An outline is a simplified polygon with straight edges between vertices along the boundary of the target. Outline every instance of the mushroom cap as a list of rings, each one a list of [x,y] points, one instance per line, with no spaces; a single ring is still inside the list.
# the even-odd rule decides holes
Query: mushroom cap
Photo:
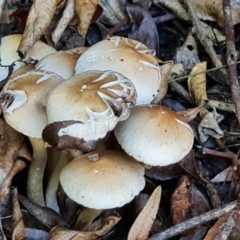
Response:
[[[92,46],[81,55],[76,64],[75,70],[75,74],[91,70],[98,70],[102,71],[109,70],[118,72],[122,74],[128,78],[132,81],[136,89],[138,97],[137,98],[137,105],[145,104],[149,104],[157,94],[160,88],[162,79],[161,76],[161,71],[159,65],[159,61],[154,55],[154,51],[149,49],[143,44],[135,40],[117,36],[108,39],[100,42]]]
[[[131,201],[145,186],[144,171],[143,166],[125,153],[111,150],[105,150],[103,151],[95,151],[76,158],[64,167],[60,175],[60,182],[66,194],[74,201],[88,208],[101,209],[111,209],[116,207],[120,207]]]
[[[139,161],[152,166],[166,166],[180,161],[184,156],[188,154],[192,147],[194,139],[194,135],[190,126],[184,121],[180,115],[165,107],[154,105],[152,106],[139,106],[131,108],[130,117],[123,122],[118,123],[114,131],[117,140],[124,150],[131,156]]]
[[[135,103],[136,96],[135,89],[130,80],[120,74],[110,71],[106,72],[94,71],[91,71],[76,75],[66,81],[55,88],[48,97],[47,110],[47,116],[49,125],[43,130],[43,139],[51,145],[60,149],[69,148],[83,150],[77,141],[78,138],[86,142],[91,141],[95,141],[103,137],[116,126],[117,122],[124,120],[129,116],[129,109],[126,103]]]
[[[22,34],[15,34],[7,36],[6,36],[1,39],[0,51],[1,63],[3,65],[10,65],[15,61],[19,60],[20,58],[17,52],[18,47],[22,38]],[[28,53],[24,60],[31,58],[39,60],[45,56],[53,52],[56,52],[56,50],[50,46],[39,40],[33,45],[33,46],[31,50]],[[6,78],[8,74],[8,69],[5,67],[1,67],[0,65],[0,81],[4,80]],[[22,62],[16,62],[14,68],[14,70],[16,70],[25,64]]]
[[[36,70],[43,70],[53,72],[59,75],[65,79],[67,79],[73,76],[76,63],[79,57],[86,49],[86,48],[81,47],[83,48],[75,48],[72,50],[64,51],[60,51],[49,54],[41,59],[36,65]]]
[[[40,71],[29,71],[25,73],[22,73],[23,72],[22,67],[14,73],[14,77],[9,79],[9,80],[5,85],[0,95],[1,104],[3,111],[4,117],[8,124],[17,131],[22,133],[27,136],[37,138],[41,138],[43,128],[47,125],[46,112],[46,107],[47,97],[51,90],[57,85],[65,79],[53,73]],[[24,66],[23,68],[30,68],[30,66]],[[18,75],[17,72],[21,72],[22,74]]]

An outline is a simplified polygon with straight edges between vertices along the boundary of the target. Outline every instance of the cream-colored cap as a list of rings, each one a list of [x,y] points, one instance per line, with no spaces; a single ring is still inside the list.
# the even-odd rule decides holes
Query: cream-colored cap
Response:
[[[75,74],[91,70],[98,70],[102,71],[109,70],[118,72],[122,74],[128,78],[132,81],[136,89],[138,97],[137,98],[137,105],[145,104],[149,104],[158,93],[160,88],[162,79],[161,74],[161,69],[159,65],[160,60],[155,57],[155,53],[153,50],[149,49],[143,44],[137,41],[122,37],[116,36],[100,42],[92,46],[82,54],[76,64],[75,70]]]
[[[111,150],[106,150],[102,151],[95,151],[76,158],[64,167],[60,175],[60,182],[64,190],[69,197],[76,202],[86,207],[96,209],[110,209],[122,206],[131,201],[145,186],[144,171],[144,167],[139,163],[125,153]]]
[[[134,104],[136,99],[136,93],[132,82],[121,74],[109,71],[104,72],[96,71],[90,71],[76,75],[61,84],[54,89],[49,96],[47,106],[47,116],[49,125],[43,130],[43,139],[51,145],[60,149],[69,148],[83,150],[81,144],[82,143],[95,141],[106,136],[106,134],[114,128],[118,122],[126,119],[129,115],[130,111],[127,104],[130,103]]]
[[[48,55],[41,59],[36,65],[36,70],[43,70],[53,72],[59,75],[65,79],[67,79],[73,76],[76,63],[79,57],[79,56],[87,49],[83,47],[81,48],[75,48],[72,50],[55,52]]]
[[[43,128],[47,125],[46,113],[46,107],[47,97],[51,90],[64,80],[64,79],[57,75],[56,74],[44,71],[28,71],[24,73],[23,69],[27,69],[30,70],[31,66],[25,66],[15,72],[13,77],[6,83],[0,95],[1,106],[3,110],[4,117],[8,124],[12,127],[17,131],[22,133],[27,136],[37,138],[41,138]],[[18,72],[23,74],[18,74]]]
[[[193,132],[189,124],[184,121],[179,114],[176,113],[165,107],[154,105],[152,106],[139,106],[131,108],[130,117],[123,122],[118,123],[114,131],[117,140],[125,151],[125,152],[139,161],[152,166],[166,166],[180,161],[191,149],[193,144],[194,136]]]
[[[22,34],[14,34],[12,35],[6,36],[1,39],[0,54],[1,60],[1,64],[4,65],[10,65],[15,61],[19,60],[20,58],[17,52],[18,47],[22,38]],[[53,52],[56,52],[56,50],[50,46],[39,40],[33,45],[33,46],[31,50],[28,53],[24,60],[31,58],[38,60],[42,59],[45,56]],[[6,78],[8,74],[8,69],[5,67],[1,67],[0,65],[0,81],[4,80]],[[24,65],[24,63],[22,62],[16,62],[14,67],[14,71]]]

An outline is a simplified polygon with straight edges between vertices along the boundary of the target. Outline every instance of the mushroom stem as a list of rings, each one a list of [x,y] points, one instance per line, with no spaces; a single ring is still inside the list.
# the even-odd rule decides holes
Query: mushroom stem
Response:
[[[63,168],[67,163],[69,159],[69,155],[63,152],[61,152],[56,164],[50,176],[47,186],[45,195],[46,205],[47,207],[51,208],[58,213],[60,212],[59,207],[57,201],[57,191],[59,183],[59,179],[60,173]]]
[[[57,162],[51,172],[50,178],[49,178],[47,186],[45,195],[46,205],[47,207],[51,208],[57,212],[60,213],[60,212],[57,200],[57,192],[60,181],[59,179],[61,171],[66,165],[69,162],[73,159],[83,154],[83,152],[79,150],[68,149],[66,152],[59,152],[59,155],[56,154],[56,152],[52,151],[53,154],[51,155],[55,158],[48,158],[49,163],[51,161]]]
[[[35,203],[41,205],[41,206],[45,206],[45,204],[43,192],[43,177],[46,164],[47,160],[47,149],[45,148],[45,144],[42,138],[33,138],[29,137],[33,150],[33,157],[32,162],[30,166],[28,174],[27,187],[27,194],[29,199]]]

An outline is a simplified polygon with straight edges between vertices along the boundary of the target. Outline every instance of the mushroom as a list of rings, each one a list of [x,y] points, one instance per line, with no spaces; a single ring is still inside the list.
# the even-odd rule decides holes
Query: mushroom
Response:
[[[42,131],[47,123],[46,114],[46,107],[47,97],[50,91],[65,79],[53,73],[38,71],[29,71],[24,74],[22,68],[15,72],[13,77],[6,83],[0,95],[1,105],[6,122],[17,131],[29,137],[33,150],[33,160],[29,169],[27,186],[28,196],[30,200],[43,206],[44,204],[42,185],[42,179],[47,157],[47,152],[45,148],[45,144],[41,136]]]
[[[101,151],[95,151],[76,158],[64,167],[60,175],[60,182],[66,194],[74,201],[86,207],[96,209],[109,209],[122,206],[131,201],[145,186],[144,171],[143,166],[125,153],[112,150],[105,150]]]
[[[132,81],[136,89],[137,93],[137,105],[145,104],[149,104],[158,93],[163,83],[161,73],[161,68],[158,64],[161,62],[158,58],[154,56],[155,54],[154,50],[149,49],[143,44],[137,41],[123,37],[115,36],[97,43],[84,52],[78,60],[76,64],[75,70],[75,74],[76,74],[91,70],[96,70],[103,71],[108,70],[115,71],[122,74],[128,78]]]
[[[119,121],[125,120],[129,115],[128,103],[135,104],[136,95],[135,88],[129,79],[118,73],[110,71],[103,72],[97,71],[90,71],[76,75],[58,86],[52,91],[48,98],[47,109],[47,116],[49,125],[46,126],[42,135],[44,140],[54,147],[58,148],[59,150],[70,149],[76,149],[88,152],[94,149],[97,140],[105,137],[107,133],[113,129]]]
[[[36,70],[43,70],[53,72],[59,75],[65,79],[67,79],[73,76],[74,74],[75,65],[79,57],[87,48],[83,47],[78,47],[80,48],[75,48],[71,50],[65,51],[60,51],[52,53],[46,56],[39,61],[36,65]]]
[[[165,107],[155,105],[149,106],[139,106],[131,108],[130,117],[123,122],[118,123],[114,131],[117,140],[126,153],[133,157],[137,160],[151,166],[166,166],[180,161],[184,156],[188,154],[192,147],[194,138],[194,135],[190,125],[185,122],[180,115]]]
[[[9,66],[10,65],[14,62],[14,71],[24,65],[25,64],[21,61],[16,61],[21,59],[20,58],[17,52],[18,47],[20,42],[22,38],[22,34],[15,34],[7,36],[1,38],[0,53],[1,65],[5,66]],[[43,42],[39,40],[35,43],[33,47],[28,53],[24,60],[31,58],[39,60],[43,58],[45,56],[51,53],[56,52],[56,50]],[[8,68],[0,66],[0,81],[4,80],[8,75]]]

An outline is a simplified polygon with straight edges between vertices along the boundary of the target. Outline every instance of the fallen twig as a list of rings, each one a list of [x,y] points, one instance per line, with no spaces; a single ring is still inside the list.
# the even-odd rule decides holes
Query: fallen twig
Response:
[[[231,212],[236,205],[237,201],[234,201],[220,208],[216,209],[214,209],[206,213],[202,214],[198,216],[185,221],[172,227],[149,238],[148,240],[161,240],[168,239],[181,233],[187,230],[205,223],[212,220],[216,219],[227,213]]]
[[[237,118],[239,123],[240,123],[240,91],[238,81],[236,65],[237,57],[237,53],[235,47],[235,37],[232,19],[231,11],[230,0],[223,0],[223,8],[225,27],[226,42],[227,54],[227,59],[228,73],[229,79],[232,95],[234,106],[235,104]]]
[[[205,154],[208,154],[221,157],[230,159],[232,162],[234,171],[236,171],[238,168],[238,157],[237,155],[230,151],[222,152],[210,149],[204,147],[202,151],[204,155]]]

